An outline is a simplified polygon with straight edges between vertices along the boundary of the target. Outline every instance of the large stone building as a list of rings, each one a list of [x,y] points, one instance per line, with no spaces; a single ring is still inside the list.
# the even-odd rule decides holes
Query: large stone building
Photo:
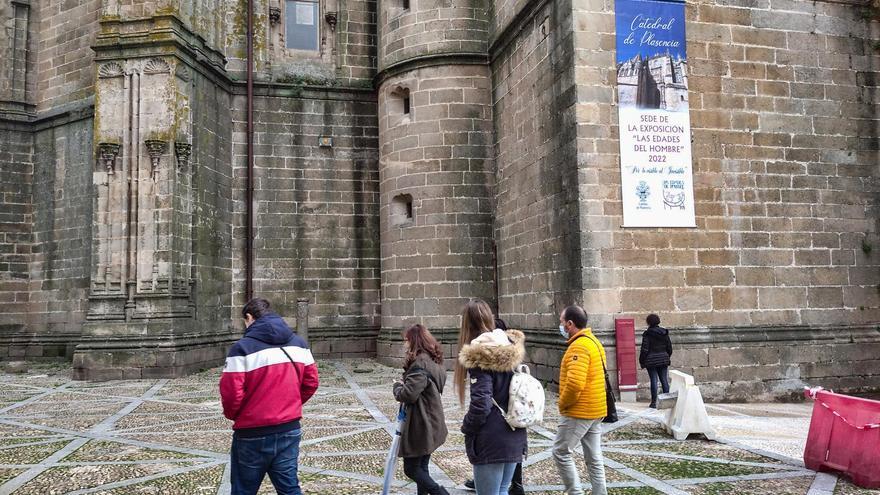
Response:
[[[618,104],[622,106],[626,105],[644,108],[663,109],[671,111],[682,111],[688,109],[687,61],[679,57],[674,57],[666,53],[643,58],[639,55],[617,64]]]
[[[72,360],[77,378],[170,376],[218,363],[243,326],[238,313],[249,285],[292,321],[308,300],[308,337],[318,355],[396,357],[402,325],[423,321],[453,349],[462,302],[474,296],[490,301],[511,326],[527,331],[529,356],[541,378],[554,381],[562,347],[555,328],[560,308],[580,301],[611,351],[614,319],[659,313],[674,335],[674,366],[695,374],[706,395],[728,399],[792,395],[805,383],[845,389],[877,387],[880,379],[880,239],[878,235],[878,145],[880,141],[880,30],[873,10],[859,0],[696,0],[687,3],[687,86],[692,126],[696,229],[622,229],[613,2],[606,0],[254,0],[253,145],[249,146],[246,0],[0,0],[0,356],[10,359],[64,356]]]

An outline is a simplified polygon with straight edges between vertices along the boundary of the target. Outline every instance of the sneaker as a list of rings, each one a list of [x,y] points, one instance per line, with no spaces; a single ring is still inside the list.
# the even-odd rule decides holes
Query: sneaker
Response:
[[[651,408],[656,409],[657,407],[656,403],[652,402],[653,403],[650,403],[648,407]]]
[[[475,491],[475,486],[474,481],[473,479],[469,479],[464,482],[464,486],[467,490],[474,491]]]

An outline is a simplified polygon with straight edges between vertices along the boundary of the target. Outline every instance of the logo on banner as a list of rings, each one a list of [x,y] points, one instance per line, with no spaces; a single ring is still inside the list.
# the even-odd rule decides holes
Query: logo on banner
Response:
[[[676,209],[683,210],[685,207],[685,188],[684,181],[676,180],[663,180],[663,190],[662,192],[664,205],[664,209]]]
[[[650,188],[645,181],[640,181],[636,187],[636,196],[639,198],[638,209],[651,209],[647,201],[650,195]]]

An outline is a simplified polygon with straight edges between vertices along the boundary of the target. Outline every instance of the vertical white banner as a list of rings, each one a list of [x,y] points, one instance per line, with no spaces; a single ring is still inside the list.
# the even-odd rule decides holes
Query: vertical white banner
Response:
[[[684,3],[676,0],[616,0],[617,53],[617,79],[618,87],[623,227],[695,227],[691,139],[689,115]]]

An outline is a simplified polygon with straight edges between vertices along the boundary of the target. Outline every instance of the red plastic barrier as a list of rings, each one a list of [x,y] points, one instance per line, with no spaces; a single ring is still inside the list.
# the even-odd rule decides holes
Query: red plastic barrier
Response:
[[[847,474],[856,485],[866,488],[880,488],[880,401],[859,398],[816,389],[806,389],[804,395],[815,400],[804,456],[804,462],[807,468],[817,471],[835,470]]]

